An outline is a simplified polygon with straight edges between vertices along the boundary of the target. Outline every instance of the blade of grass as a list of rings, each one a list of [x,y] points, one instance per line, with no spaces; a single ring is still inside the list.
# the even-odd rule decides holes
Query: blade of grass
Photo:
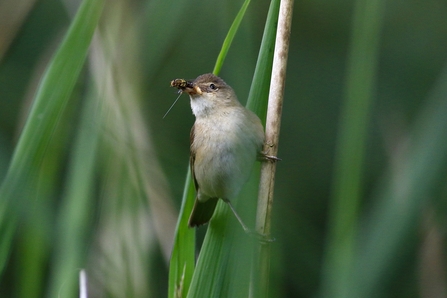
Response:
[[[27,206],[18,206],[17,212],[21,215],[20,220],[20,228],[18,231],[18,236],[19,242],[14,247],[15,255],[19,255],[19,258],[12,258],[10,266],[17,266],[18,270],[17,274],[20,292],[20,297],[40,297],[45,286],[45,275],[41,273],[46,271],[47,266],[47,261],[51,256],[51,239],[55,216],[53,210],[54,203],[58,195],[58,186],[61,182],[63,168],[65,163],[65,159],[72,132],[70,128],[76,114],[76,106],[78,106],[80,97],[75,90],[69,104],[63,111],[60,120],[52,133],[51,143],[46,147],[46,151],[41,160],[39,168],[33,169],[33,176],[36,178],[29,185],[29,193],[25,194]]]
[[[258,115],[264,125],[265,124],[267,109],[268,97],[270,86],[271,74],[275,44],[276,32],[279,12],[280,0],[272,0],[270,4],[259,53],[253,78],[250,89],[246,107]]]
[[[350,273],[353,263],[358,207],[360,201],[362,190],[363,165],[370,108],[373,100],[373,95],[378,59],[379,39],[381,26],[382,0],[372,1],[356,0],[352,28],[351,45],[348,60],[348,70],[344,103],[341,115],[336,151],[332,199],[328,226],[329,232],[324,261],[322,291],[324,297],[346,297],[350,282]]]
[[[273,59],[275,46],[277,26],[279,15],[280,0],[271,1],[263,36],[256,66],[247,102],[247,108],[255,112],[260,118],[265,126],[268,102],[273,63]],[[253,256],[254,265],[252,269],[251,285],[250,292],[250,297],[256,297],[261,290],[261,271],[258,266],[259,256],[258,249]],[[260,177],[258,175],[256,182],[259,186]],[[265,294],[268,294],[266,290]]]
[[[48,67],[41,82],[29,115],[16,147],[7,175],[0,189],[0,235],[1,239],[0,252],[0,273],[4,269],[8,256],[14,229],[20,214],[18,214],[19,206],[27,206],[26,202],[35,185],[36,178],[35,174],[40,165],[64,109],[67,104],[84,63],[92,36],[102,10],[104,0],[84,0],[60,47]]]
[[[250,4],[250,0],[245,0],[243,4],[231,26],[224,41],[220,52],[217,59],[215,66],[213,70],[213,74],[217,75],[219,74],[228,52],[232,42],[239,28],[241,22],[244,17],[249,4]]]
[[[195,196],[195,190],[192,181],[189,166],[182,201],[182,205],[179,214],[180,217],[177,224],[169,271],[169,280],[168,297],[173,298],[186,297],[188,292],[194,271],[195,263],[195,230],[188,227],[188,220],[194,204]]]
[[[420,221],[421,211],[427,211],[423,206],[429,202],[428,198],[446,199],[435,192],[445,187],[445,171],[447,164],[447,64],[428,99],[425,108],[423,109],[413,127],[407,149],[403,156],[399,156],[398,163],[385,177],[376,197],[371,201],[378,203],[372,208],[370,215],[365,219],[363,227],[359,233],[360,242],[352,278],[352,291],[350,297],[377,297],[381,292],[376,289],[383,289],[382,284],[387,282],[389,274],[395,268],[402,265],[395,265],[402,260],[400,256],[403,250],[408,249],[406,239],[420,233]]]

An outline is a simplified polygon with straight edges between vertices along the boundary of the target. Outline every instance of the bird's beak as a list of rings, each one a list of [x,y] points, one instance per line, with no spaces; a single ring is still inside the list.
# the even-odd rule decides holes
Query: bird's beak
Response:
[[[196,95],[194,94],[200,95],[202,94],[202,90],[198,86],[193,84],[193,86],[191,87],[186,87],[184,91],[191,95]]]

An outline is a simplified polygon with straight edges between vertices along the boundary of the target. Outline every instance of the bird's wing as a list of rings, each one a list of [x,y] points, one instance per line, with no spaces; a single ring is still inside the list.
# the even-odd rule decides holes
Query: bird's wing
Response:
[[[195,125],[193,125],[193,126],[190,133],[190,169],[191,173],[194,183],[196,191],[197,193],[199,188],[194,172],[194,170],[195,156],[196,154],[192,146],[194,141],[195,133]]]
[[[199,202],[196,195],[196,197],[193,209],[190,216],[188,223],[188,227],[193,227],[202,225],[208,222],[211,218],[213,214],[219,198],[211,198],[204,202]],[[197,195],[199,191],[199,186],[194,173],[194,168],[195,158],[196,154],[192,146],[194,141],[195,133],[195,126],[193,126],[191,130],[190,137],[190,142],[191,146],[190,153],[190,169],[191,173],[194,183]]]

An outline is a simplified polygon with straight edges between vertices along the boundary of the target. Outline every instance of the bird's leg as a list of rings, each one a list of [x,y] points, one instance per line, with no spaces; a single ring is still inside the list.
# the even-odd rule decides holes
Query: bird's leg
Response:
[[[230,208],[237,219],[246,233],[250,233],[252,232],[244,223],[229,200],[225,198],[226,199],[222,199]]]
[[[264,243],[268,243],[273,242],[276,240],[273,238],[268,238],[267,235],[261,234],[251,230],[245,225],[241,218],[238,214],[233,206],[229,200],[225,198],[226,199],[222,199],[230,208],[235,216],[237,220],[238,220],[242,227],[245,232],[246,233],[252,236],[255,236],[259,240]]]

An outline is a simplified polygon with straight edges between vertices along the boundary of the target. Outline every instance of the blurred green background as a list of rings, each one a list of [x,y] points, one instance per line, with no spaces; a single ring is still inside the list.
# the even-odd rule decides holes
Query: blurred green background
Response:
[[[69,173],[75,166],[72,162],[77,137],[81,130],[89,132],[90,126],[81,126],[81,118],[94,84],[101,85],[108,110],[97,118],[101,123],[98,132],[91,126],[92,134],[100,136],[92,180],[94,191],[80,213],[84,214],[87,234],[75,248],[85,262],[92,297],[166,297],[169,255],[189,160],[189,132],[194,120],[185,94],[165,119],[161,119],[177,95],[168,82],[176,77],[190,79],[211,71],[228,30],[241,5],[242,1],[164,0],[142,1],[107,1],[86,63],[48,149],[47,157],[38,164],[43,170],[37,187],[46,193],[44,200],[21,201],[13,210],[19,214],[19,226],[13,238],[10,255],[0,281],[0,297],[44,297],[55,291],[63,295],[65,280],[56,281],[58,247]],[[359,297],[447,297],[446,223],[447,207],[446,151],[447,135],[438,132],[447,126],[447,115],[436,111],[445,111],[447,95],[447,2],[439,0],[385,1],[383,9],[377,75],[369,117],[358,224],[359,235],[352,280],[355,293],[362,293]],[[352,1],[295,1],[279,153],[283,161],[278,164],[274,202],[271,286],[275,297],[316,297],[322,290],[322,269],[327,238],[337,134],[345,88],[354,5]],[[4,179],[13,152],[43,72],[62,39],[79,5],[79,1],[33,0],[3,0],[0,5],[0,178]],[[263,1],[252,1],[220,74],[236,91],[242,104],[246,102],[255,66],[269,4]],[[78,274],[79,266],[67,269],[72,274]]]

